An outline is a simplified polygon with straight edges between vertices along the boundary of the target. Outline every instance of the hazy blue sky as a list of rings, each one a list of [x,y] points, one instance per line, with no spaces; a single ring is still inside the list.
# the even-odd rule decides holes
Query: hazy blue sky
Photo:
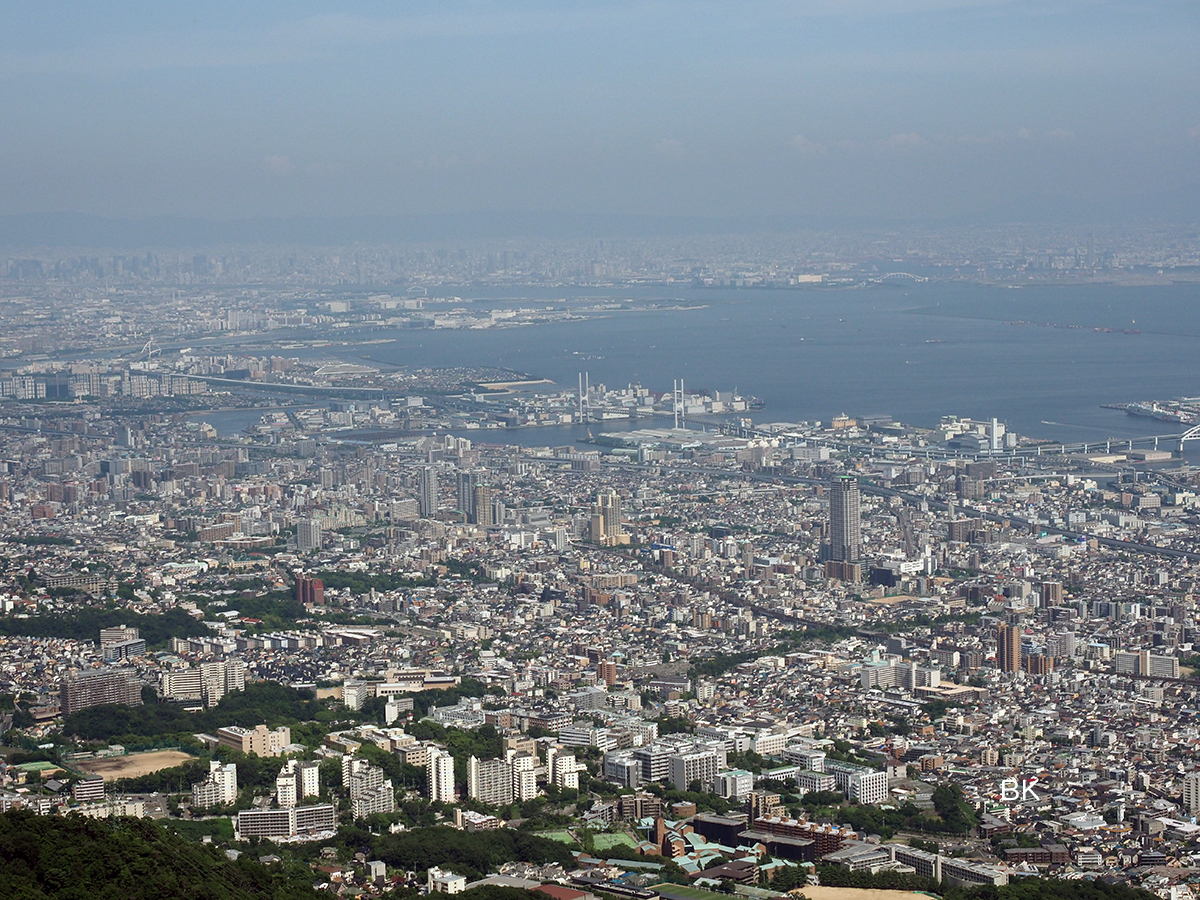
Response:
[[[1195,221],[1200,210],[1200,3],[1195,0],[824,0],[713,2],[532,2],[136,3],[43,0],[7,4],[0,29],[0,212],[73,211],[136,217],[164,214],[221,217],[434,213],[509,209],[717,216],[766,214],[917,218],[1112,220],[1126,216]]]

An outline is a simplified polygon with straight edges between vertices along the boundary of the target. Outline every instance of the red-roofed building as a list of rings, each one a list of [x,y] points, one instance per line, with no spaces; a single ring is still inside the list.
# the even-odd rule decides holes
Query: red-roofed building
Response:
[[[598,900],[594,894],[556,884],[543,884],[537,890],[548,895],[556,900]]]

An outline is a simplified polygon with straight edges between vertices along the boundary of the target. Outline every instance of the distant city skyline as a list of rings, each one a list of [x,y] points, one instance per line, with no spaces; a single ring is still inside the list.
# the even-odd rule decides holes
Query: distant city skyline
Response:
[[[564,6],[540,2],[415,4],[211,4],[198,11],[153,4],[40,4],[10,11],[0,43],[0,89],[5,125],[0,147],[0,215],[72,212],[126,219],[174,216],[232,220],[282,217],[409,216],[515,211],[627,216],[828,218],[879,221],[1192,221],[1200,204],[1200,57],[1195,52],[1200,22],[1194,4],[940,0],[636,4],[613,1]]]

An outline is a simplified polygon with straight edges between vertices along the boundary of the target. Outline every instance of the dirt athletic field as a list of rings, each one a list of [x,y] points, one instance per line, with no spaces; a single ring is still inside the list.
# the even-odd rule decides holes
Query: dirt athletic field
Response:
[[[80,770],[102,776],[106,782],[149,774],[164,769],[180,765],[195,757],[176,749],[132,754],[124,756],[79,761],[77,765]]]
[[[818,886],[804,886],[799,889],[810,900],[919,900],[924,897],[928,900],[927,895],[898,890],[881,890],[850,888]]]

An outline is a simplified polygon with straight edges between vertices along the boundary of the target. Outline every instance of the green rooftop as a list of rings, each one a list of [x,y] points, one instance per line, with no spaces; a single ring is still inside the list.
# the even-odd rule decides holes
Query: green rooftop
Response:
[[[58,763],[47,761],[37,761],[18,765],[16,768],[25,772],[42,772],[61,769],[62,768]]]

